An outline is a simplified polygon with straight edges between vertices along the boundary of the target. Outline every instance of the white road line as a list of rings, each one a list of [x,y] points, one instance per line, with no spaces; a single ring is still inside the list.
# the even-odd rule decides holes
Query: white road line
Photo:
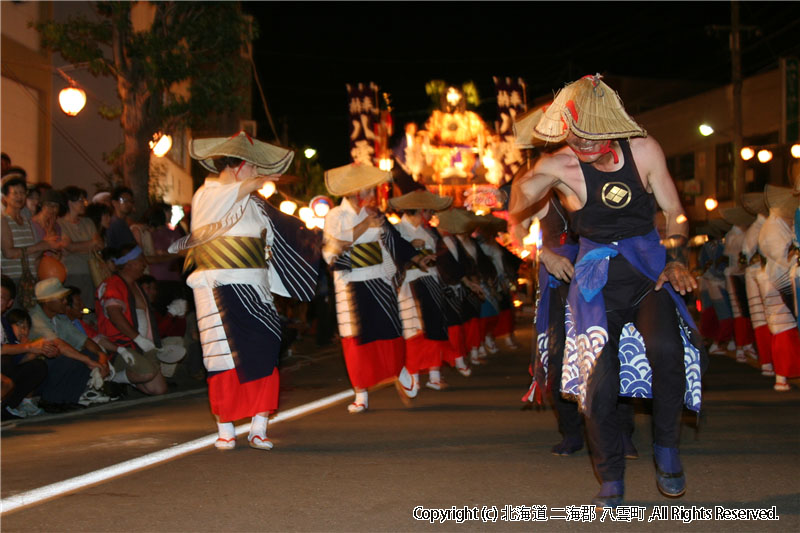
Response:
[[[166,449],[155,452],[82,475],[25,492],[0,500],[0,515],[18,509],[76,490],[121,476],[143,468],[181,456],[212,445],[216,442],[217,434],[216,433]],[[289,420],[332,405],[352,397],[355,393],[350,389],[279,413],[274,417],[270,419],[270,425]],[[249,433],[250,423],[236,427],[236,436]]]

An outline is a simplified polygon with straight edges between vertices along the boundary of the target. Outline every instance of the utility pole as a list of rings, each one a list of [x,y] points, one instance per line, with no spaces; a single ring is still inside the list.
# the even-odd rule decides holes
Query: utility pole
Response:
[[[737,0],[731,0],[731,21],[730,44],[732,63],[732,108],[733,130],[732,162],[733,166],[733,195],[735,204],[741,204],[741,197],[744,192],[744,178],[743,167],[740,156],[743,142],[742,125],[742,84],[739,4]]]
[[[740,153],[743,144],[742,97],[741,39],[741,31],[745,31],[758,33],[758,28],[754,26],[741,27],[739,12],[739,0],[731,0],[731,26],[725,26],[713,25],[708,29],[713,32],[729,32],[729,45],[731,52],[731,58],[732,68],[731,72],[732,92],[731,112],[732,120],[732,190],[735,204],[741,204],[741,196],[744,192],[744,168],[741,160]]]

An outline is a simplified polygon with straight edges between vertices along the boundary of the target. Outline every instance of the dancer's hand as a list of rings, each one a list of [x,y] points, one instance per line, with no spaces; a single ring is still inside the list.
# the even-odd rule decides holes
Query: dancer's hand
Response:
[[[574,273],[574,266],[568,259],[551,251],[546,248],[542,248],[539,256],[547,271],[559,280],[569,283]]]
[[[660,290],[665,283],[670,283],[675,291],[683,295],[697,288],[697,281],[691,274],[685,265],[680,262],[674,261],[667,264],[658,278],[655,286],[655,290]]]

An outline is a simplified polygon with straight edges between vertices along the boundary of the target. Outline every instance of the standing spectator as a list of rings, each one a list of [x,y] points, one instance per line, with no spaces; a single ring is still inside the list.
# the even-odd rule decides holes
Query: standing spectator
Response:
[[[34,215],[38,214],[41,207],[41,193],[36,187],[28,186],[27,189],[25,204],[21,212],[23,216],[28,220],[32,219]]]
[[[2,241],[2,271],[17,284],[23,272],[22,261],[23,253],[27,254],[29,267],[34,263],[35,256],[44,250],[56,250],[60,239],[49,236],[40,241],[36,240],[33,229],[29,221],[22,217],[21,211],[25,204],[26,192],[26,186],[23,178],[14,175],[3,178],[2,187],[2,199],[5,209],[2,219],[2,231],[0,237]],[[35,275],[31,270],[30,275]]]
[[[132,244],[135,245],[136,241],[132,232],[129,226],[128,217],[135,209],[133,193],[131,189],[127,187],[122,186],[114,189],[111,195],[111,200],[113,212],[109,227],[106,234],[106,246],[119,249],[126,245]]]
[[[172,229],[167,225],[171,211],[171,207],[163,203],[157,203],[151,207],[147,215],[147,221],[151,231],[153,251],[153,257],[149,266],[150,274],[158,281],[160,302],[167,303],[177,298],[181,299],[184,285],[181,275],[183,261],[178,254],[169,254],[168,249],[170,245],[180,239],[182,235],[177,229]]]
[[[6,172],[11,166],[11,160],[9,156],[4,152],[3,151],[1,155],[0,153],[0,158],[2,162],[0,172],[4,175]]]
[[[101,190],[96,193],[93,197],[91,201],[92,204],[100,204],[105,205],[110,208],[112,208],[111,195],[111,191],[105,191]]]
[[[94,223],[88,218],[84,216],[88,205],[87,192],[81,188],[70,186],[63,190],[68,210],[65,216],[59,220],[60,225],[63,235],[69,238],[70,242],[66,246],[62,256],[62,261],[67,271],[66,283],[80,288],[88,307],[94,308],[94,286],[89,268],[89,262],[92,257],[92,253],[101,250],[103,246],[103,242]]]
[[[61,355],[48,360],[48,375],[42,388],[42,405],[50,412],[60,412],[69,410],[82,399],[87,390],[87,384],[91,371],[97,367],[102,379],[110,373],[107,357],[102,348],[75,327],[66,315],[66,299],[69,289],[64,288],[58,278],[49,278],[36,283],[36,298],[38,303],[31,311],[32,326],[31,331],[31,339],[44,339],[55,343]],[[106,396],[102,403],[109,401]]]
[[[38,213],[33,216],[31,222],[34,232],[35,240],[40,241],[47,237],[56,239],[58,243],[57,247],[58,251],[45,252],[45,255],[51,255],[56,258],[60,259],[62,254],[61,250],[69,244],[69,238],[64,235],[58,222],[58,218],[61,213],[63,205],[63,197],[57,190],[49,189],[44,191],[42,198],[42,206]]]
[[[103,243],[106,243],[106,237],[111,221],[113,214],[113,209],[109,206],[103,203],[92,203],[87,206],[85,214],[87,218],[93,222],[95,228]]]

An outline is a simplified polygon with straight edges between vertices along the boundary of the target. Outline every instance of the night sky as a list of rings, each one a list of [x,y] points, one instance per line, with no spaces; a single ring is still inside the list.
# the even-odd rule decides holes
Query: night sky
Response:
[[[432,103],[425,92],[425,83],[436,78],[457,85],[471,80],[477,85],[482,102],[478,111],[490,125],[496,114],[492,75],[522,77],[528,85],[529,101],[550,93],[585,74],[598,72],[609,75],[729,83],[731,68],[728,34],[724,29],[714,33],[710,26],[730,26],[730,2],[591,2],[403,2],[311,3],[243,2],[244,10],[256,16],[260,33],[253,52],[269,106],[280,135],[285,122],[290,143],[298,147],[311,146],[317,149],[324,168],[348,164],[346,83],[374,82],[390,94],[396,126],[412,121],[423,126]],[[742,63],[745,76],[776,68],[779,56],[800,54],[800,8],[796,2],[741,2],[740,11],[741,25],[757,29],[742,34]],[[258,93],[254,91],[253,110],[259,125],[258,137],[269,141],[272,136]]]

